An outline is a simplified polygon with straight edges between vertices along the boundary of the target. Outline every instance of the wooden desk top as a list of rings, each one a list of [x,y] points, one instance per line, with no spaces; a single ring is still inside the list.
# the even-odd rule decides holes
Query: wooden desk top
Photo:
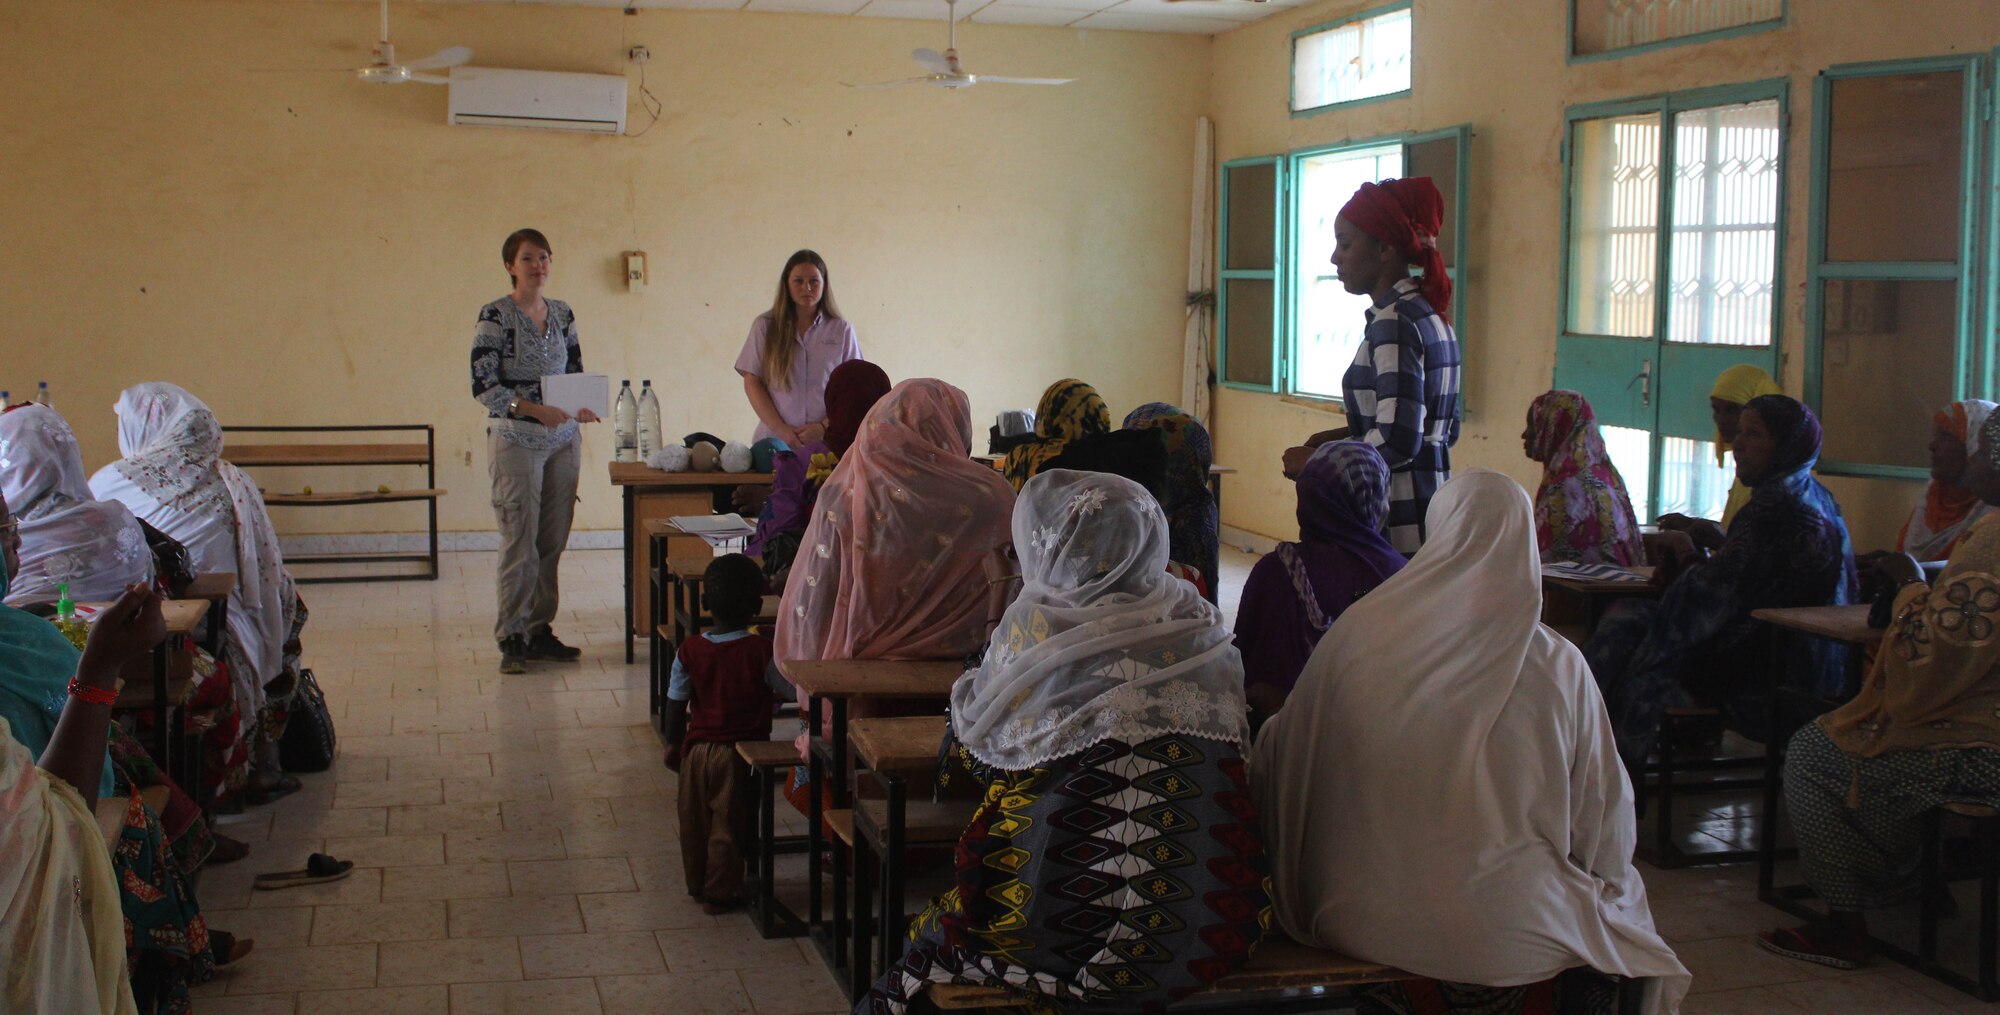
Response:
[[[404,444],[225,444],[222,458],[239,466],[413,465],[430,464],[430,451],[426,443]]]
[[[1867,618],[1871,608],[1865,604],[1841,606],[1760,609],[1752,611],[1752,617],[1785,628],[1856,645],[1866,645],[1881,642],[1885,631],[1867,626]]]
[[[706,570],[716,559],[713,554],[696,555],[692,554],[670,555],[665,562],[670,573],[682,581],[698,583],[704,580]]]
[[[1589,580],[1555,576],[1544,574],[1543,581],[1545,586],[1550,585],[1586,595],[1605,594],[1645,595],[1658,596],[1662,590],[1649,582],[1624,582],[1601,580]],[[1627,569],[1651,579],[1656,569],[1647,565]]]
[[[632,486],[656,488],[704,488],[733,487],[743,485],[770,485],[773,481],[773,473],[745,472],[741,473],[711,472],[690,472],[670,473],[641,464],[612,462],[608,465],[611,484],[615,486]]]
[[[237,574],[228,572],[209,572],[196,575],[184,592],[185,598],[211,600],[225,598],[237,588]]]
[[[809,695],[844,698],[946,698],[965,667],[961,659],[897,660],[849,659],[845,660],[804,660],[780,663],[780,669],[792,683]]]
[[[1212,477],[1219,476],[1233,475],[1238,472],[1237,468],[1212,463],[1207,473]],[[985,462],[998,469],[1004,465],[1004,455],[981,454],[972,456],[977,460]]]
[[[171,599],[162,601],[161,608],[168,635],[192,635],[211,607],[211,601],[207,599]],[[78,603],[101,610],[113,605],[108,602]]]
[[[849,723],[849,741],[855,754],[867,767],[879,771],[901,772],[916,769],[927,770],[935,766],[948,721],[946,716],[909,717],[856,719]]]

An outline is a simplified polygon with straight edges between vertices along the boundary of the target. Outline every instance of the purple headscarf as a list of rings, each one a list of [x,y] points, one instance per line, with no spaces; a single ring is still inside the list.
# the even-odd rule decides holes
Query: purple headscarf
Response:
[[[1283,544],[1256,564],[1242,592],[1235,631],[1237,646],[1244,658],[1246,686],[1268,683],[1288,691],[1324,632],[1348,606],[1402,568],[1406,559],[1392,547],[1382,530],[1389,502],[1389,469],[1379,453],[1364,441],[1337,441],[1318,447],[1297,478],[1300,542]]]

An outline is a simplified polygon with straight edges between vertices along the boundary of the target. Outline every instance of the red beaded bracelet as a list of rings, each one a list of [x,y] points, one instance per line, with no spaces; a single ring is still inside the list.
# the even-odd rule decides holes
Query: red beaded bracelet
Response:
[[[94,688],[80,685],[73,677],[68,686],[68,695],[89,704],[107,706],[114,705],[118,697],[117,690],[106,688]]]

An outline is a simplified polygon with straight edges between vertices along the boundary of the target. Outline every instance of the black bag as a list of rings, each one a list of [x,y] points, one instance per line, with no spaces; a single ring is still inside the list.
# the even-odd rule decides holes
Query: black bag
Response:
[[[196,576],[190,555],[183,544],[142,520],[141,525],[154,560],[156,575],[165,582],[169,595],[178,596],[185,592]]]
[[[290,707],[285,729],[279,743],[280,759],[286,772],[320,772],[329,768],[335,755],[336,732],[324,695],[311,669],[301,669],[298,676],[298,685]]]

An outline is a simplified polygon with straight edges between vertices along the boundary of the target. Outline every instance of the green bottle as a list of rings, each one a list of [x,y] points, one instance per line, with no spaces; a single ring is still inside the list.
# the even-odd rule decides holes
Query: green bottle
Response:
[[[58,587],[57,613],[54,622],[61,633],[79,650],[83,649],[88,637],[88,625],[77,617],[74,601],[71,597],[68,583],[60,583]]]

